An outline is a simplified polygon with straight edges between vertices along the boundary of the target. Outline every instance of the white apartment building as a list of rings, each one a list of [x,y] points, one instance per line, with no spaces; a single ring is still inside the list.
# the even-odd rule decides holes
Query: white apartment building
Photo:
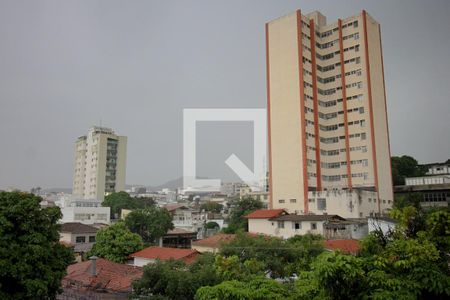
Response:
[[[347,198],[357,197],[357,194],[326,195],[328,213],[348,217],[367,217],[374,209],[377,214],[385,212],[392,204],[393,196],[388,129],[380,25],[366,12],[329,24],[321,13],[315,12],[305,15],[298,11],[266,23],[267,80],[269,149],[269,172],[270,208],[285,208],[288,212],[302,214],[317,213],[315,192],[349,190],[347,191],[363,190],[374,194],[366,197],[366,203],[355,213],[348,213],[349,202]],[[342,201],[343,205],[335,205],[333,201]]]
[[[92,224],[97,223],[110,224],[110,207],[101,207],[102,200],[94,199],[80,199],[72,197],[64,197],[54,202],[61,210],[62,216],[61,223],[66,223],[77,222],[85,224]]]
[[[126,159],[126,154],[127,138],[124,136],[117,136],[111,128],[93,126],[89,131],[87,135],[79,137],[76,142],[74,170],[73,191],[74,196],[87,199],[96,199],[103,200],[105,195],[114,192],[123,191],[125,187]]]

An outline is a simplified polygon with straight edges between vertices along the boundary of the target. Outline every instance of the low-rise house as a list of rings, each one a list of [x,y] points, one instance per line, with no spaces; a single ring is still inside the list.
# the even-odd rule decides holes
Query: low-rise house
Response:
[[[368,235],[368,223],[366,218],[348,218],[344,220],[334,220],[333,222],[329,222],[324,225],[324,237],[327,239],[341,239],[345,240],[354,239],[358,240],[362,239]]]
[[[207,216],[205,212],[201,212],[197,210],[191,208],[184,204],[169,204],[162,207],[167,209],[172,216],[172,222],[174,227],[184,229],[190,231],[199,232],[203,225],[206,220]]]
[[[143,274],[142,268],[128,265],[115,263],[105,259],[100,258],[96,258],[91,260],[70,265],[67,269],[67,275],[63,278],[62,283],[63,292],[56,297],[60,300],[76,300],[85,299],[108,300],[128,299],[132,289],[132,282],[141,278]]]
[[[345,219],[337,215],[329,215],[325,214],[319,215],[315,215],[311,214],[307,215],[289,214],[285,211],[281,209],[272,209],[270,210],[257,210],[245,216],[248,220],[248,229],[250,233],[259,234],[263,234],[287,239],[296,235],[313,234],[318,234],[330,239],[360,239],[364,237],[368,234],[367,221],[364,219]]]
[[[223,244],[231,241],[235,239],[235,234],[220,234],[220,233],[213,236],[209,237],[205,239],[192,242],[192,249],[193,249],[201,253],[209,252],[212,253],[216,253],[220,250],[219,249]]]
[[[191,264],[198,258],[199,252],[195,250],[191,249],[182,249],[176,248],[160,247],[152,246],[137,252],[130,255],[134,260],[134,266],[142,266],[146,265],[150,263],[154,263],[158,260],[164,261],[171,260],[181,260],[187,264]]]
[[[190,249],[192,241],[196,239],[197,237],[197,232],[194,232],[178,228],[173,228],[175,229],[170,230],[166,233],[162,239],[162,247],[181,248]]]
[[[93,226],[84,224],[77,222],[70,222],[61,224],[60,235],[60,241],[62,241],[74,244],[83,243],[95,243],[96,236],[98,229]]]
[[[65,197],[55,201],[55,204],[60,207],[62,215],[61,223],[76,222],[80,222],[86,224],[101,223],[110,224],[110,208],[101,206],[102,201],[97,199],[79,199],[72,197]]]
[[[77,222],[72,222],[68,223],[61,224],[60,235],[60,242],[61,242],[72,247],[75,254],[75,258],[77,262],[81,262],[85,257],[86,253],[91,250],[96,240],[96,235],[98,230],[99,229],[91,225],[88,225]]]
[[[269,235],[273,232],[272,228],[268,228],[268,223],[273,223],[268,220],[282,215],[286,215],[288,213],[282,209],[261,209],[253,212],[245,216],[248,220],[248,232],[253,233],[259,234],[260,233],[265,234],[269,234]]]

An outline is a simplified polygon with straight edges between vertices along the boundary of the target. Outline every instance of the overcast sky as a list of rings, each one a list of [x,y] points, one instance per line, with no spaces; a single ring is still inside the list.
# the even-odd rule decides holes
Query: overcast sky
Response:
[[[72,181],[75,138],[86,133],[90,126],[99,123],[112,128],[119,134],[128,136],[127,184],[157,185],[180,176],[182,172],[182,108],[266,108],[264,23],[299,8],[305,13],[318,9],[331,21],[356,14],[365,8],[381,25],[392,155],[410,154],[423,163],[441,161],[450,158],[450,1],[261,1],[58,1],[0,1],[0,188],[11,186],[27,189],[33,186],[52,187],[71,187]],[[229,124],[204,122],[198,127],[199,175],[214,178],[219,175],[232,180],[233,174],[222,161],[234,152],[251,166],[252,128],[248,123]]]

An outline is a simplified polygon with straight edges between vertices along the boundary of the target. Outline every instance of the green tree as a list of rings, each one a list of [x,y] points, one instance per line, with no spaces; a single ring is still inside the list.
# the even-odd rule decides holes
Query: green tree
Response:
[[[124,222],[118,222],[108,227],[103,228],[97,232],[96,242],[88,255],[89,256],[95,255],[118,263],[122,263],[126,261],[129,255],[143,248],[143,243],[141,237],[137,234],[130,232],[125,225]]]
[[[244,197],[241,199],[237,199],[232,201],[230,205],[231,206],[231,210],[228,227],[223,229],[225,233],[235,233],[240,230],[248,231],[248,220],[244,216],[256,210],[264,208],[261,201],[250,197]]]
[[[137,209],[149,207],[154,206],[155,202],[153,198],[147,197],[140,198],[132,197],[127,193],[123,191],[117,192],[107,195],[102,203],[102,206],[109,207],[111,208],[111,214],[112,218],[119,218],[122,209]]]
[[[208,201],[200,205],[200,209],[204,210],[208,212],[219,213],[222,211],[223,207],[224,206],[219,203],[211,201]]]
[[[0,192],[0,299],[55,299],[56,295],[60,289],[61,280],[66,273],[66,268],[74,259],[73,252],[59,243],[59,228],[58,221],[62,216],[59,208],[55,207],[41,209],[39,204],[42,198],[31,194],[19,192]]]
[[[197,300],[233,300],[237,299],[244,300],[283,300],[289,298],[291,293],[287,288],[288,287],[273,280],[262,277],[258,277],[246,282],[234,280],[223,282],[215,286],[207,287],[202,287],[198,289],[195,298]]]
[[[283,240],[278,238],[265,236],[250,236],[247,234],[239,232],[234,240],[223,245],[220,250],[220,254],[226,257],[234,256],[238,257],[241,263],[252,259],[262,263],[265,270],[269,272],[271,276],[275,278],[291,276],[301,270],[309,269],[309,266],[312,260],[323,251],[322,238],[316,235],[312,235],[298,236],[287,240]]]
[[[410,156],[404,155],[400,157],[395,156],[391,157],[392,173],[393,181],[394,185],[405,185],[405,177],[409,177],[422,176],[426,174],[426,170],[418,164],[417,160]]]
[[[168,230],[173,229],[172,218],[171,214],[165,209],[153,206],[142,209],[134,210],[128,214],[125,220],[125,224],[131,232],[139,234],[145,242],[153,242],[157,239],[164,236]]]
[[[216,274],[214,267],[214,256],[209,254],[204,254],[193,264],[189,266],[180,261],[157,261],[155,264],[151,264],[144,267],[144,273],[141,279],[133,284],[133,297],[137,298],[162,299],[193,299],[198,288],[205,286],[215,285],[220,282],[219,278]]]

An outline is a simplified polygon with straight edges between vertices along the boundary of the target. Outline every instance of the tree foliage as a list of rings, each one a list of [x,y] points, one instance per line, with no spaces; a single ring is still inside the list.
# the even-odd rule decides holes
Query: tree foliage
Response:
[[[139,234],[145,242],[153,242],[157,239],[165,235],[167,231],[174,228],[172,221],[172,216],[166,209],[153,206],[142,209],[134,210],[128,214],[125,220],[125,223],[127,227],[131,232]]]
[[[240,230],[248,231],[248,220],[244,218],[244,216],[256,210],[263,208],[263,204],[260,200],[254,199],[250,197],[244,197],[241,199],[236,199],[232,201],[230,205],[231,207],[231,211],[229,220],[227,228],[223,228],[225,233],[235,233]]]
[[[308,269],[312,259],[323,251],[322,238],[317,235],[313,235],[297,236],[287,240],[283,240],[278,238],[265,236],[253,236],[240,232],[233,241],[223,245],[220,250],[220,254],[227,257],[232,256],[238,257],[241,263],[250,260],[255,260],[263,264],[265,270],[273,277],[289,277],[301,270]]]
[[[213,255],[204,254],[193,264],[189,266],[180,261],[158,261],[154,264],[150,264],[144,267],[144,273],[142,278],[133,284],[133,297],[139,298],[162,299],[193,299],[198,288],[205,286],[215,285],[220,282],[219,278],[215,272]]]
[[[67,266],[74,260],[73,252],[59,243],[59,228],[58,221],[62,216],[59,207],[45,208],[41,209],[39,204],[43,199],[31,194],[19,192],[0,192],[0,299],[54,299],[60,287],[61,280],[65,274]]]
[[[234,280],[225,281],[215,286],[209,287],[202,287],[197,291],[195,299],[198,300],[233,300],[237,299],[244,300],[283,300],[289,297],[290,293],[287,287],[273,280],[262,277],[258,277],[246,282]]]
[[[107,195],[102,203],[102,206],[109,207],[111,208],[111,214],[112,218],[116,218],[120,216],[122,209],[137,209],[154,206],[155,202],[152,198],[147,197],[141,198],[131,197],[127,192],[122,191],[113,193]]]
[[[204,210],[208,212],[219,213],[222,211],[223,207],[221,204],[213,201],[208,201],[206,202],[201,204],[200,207],[201,210]]]
[[[296,291],[300,299],[321,299],[325,298],[332,299],[447,299],[450,295],[450,277],[448,259],[449,250],[446,242],[450,237],[450,232],[449,228],[450,216],[447,211],[440,211],[424,214],[413,207],[406,207],[400,210],[394,210],[393,215],[399,222],[398,229],[383,238],[379,233],[371,234],[363,241],[362,246],[361,256],[355,257],[338,253],[325,253],[321,255],[313,262],[311,271],[300,273],[300,279],[296,283]]]
[[[405,185],[405,177],[413,177],[426,175],[425,174],[427,170],[426,170],[418,164],[417,160],[410,156],[404,155],[400,157],[395,156],[391,157],[392,173],[393,181],[394,185]]]
[[[88,256],[94,255],[100,257],[119,263],[124,263],[127,259],[129,255],[143,248],[143,243],[141,237],[137,234],[133,233],[128,230],[123,222],[118,222],[110,226],[103,228],[97,232],[96,241],[92,249],[89,253]]]

